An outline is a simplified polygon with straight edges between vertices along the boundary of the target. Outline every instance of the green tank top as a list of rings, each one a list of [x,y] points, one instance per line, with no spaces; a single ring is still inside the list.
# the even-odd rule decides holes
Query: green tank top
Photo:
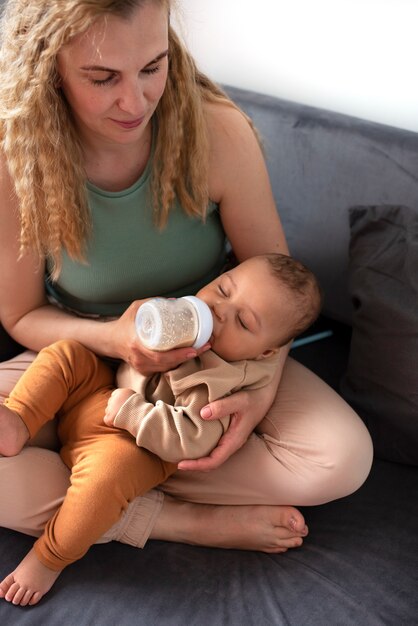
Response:
[[[83,314],[119,316],[133,300],[155,296],[177,297],[195,293],[205,284],[218,275],[225,261],[225,236],[221,224],[217,204],[210,202],[206,220],[187,217],[177,202],[170,213],[167,225],[161,231],[154,225],[150,197],[151,166],[150,162],[139,180],[132,187],[120,192],[106,192],[88,183],[87,188],[93,228],[87,249],[86,264],[72,261],[64,250],[62,271],[56,283],[46,280],[47,291],[59,304]]]

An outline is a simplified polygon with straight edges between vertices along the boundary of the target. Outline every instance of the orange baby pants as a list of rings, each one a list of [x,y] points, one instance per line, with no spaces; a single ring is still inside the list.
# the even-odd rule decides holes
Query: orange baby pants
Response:
[[[83,556],[87,551],[121,516],[131,501],[167,479],[177,469],[175,464],[166,462],[144,449],[138,447],[133,437],[125,431],[107,426],[103,420],[108,399],[114,388],[114,371],[91,352],[75,341],[60,341],[41,351],[33,363],[19,380],[5,404],[20,415],[27,427],[32,438],[48,420],[59,417],[58,433],[62,446],[60,454],[64,462],[71,470],[71,482],[62,505],[46,525],[44,533],[35,543],[35,551],[40,561],[49,568],[58,571]]]

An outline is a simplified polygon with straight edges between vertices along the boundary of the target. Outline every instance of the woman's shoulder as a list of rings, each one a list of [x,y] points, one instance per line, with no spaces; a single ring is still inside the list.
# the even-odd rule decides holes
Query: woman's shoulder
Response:
[[[254,130],[245,114],[231,102],[226,101],[224,102],[221,101],[217,102],[205,102],[204,109],[208,126],[209,136],[211,143],[217,141],[226,144],[239,144],[243,141],[254,140],[255,136]]]
[[[231,179],[236,179],[240,177],[239,172],[245,170],[249,163],[256,165],[262,159],[262,154],[256,133],[249,120],[242,111],[231,103],[205,103],[205,108],[209,138],[209,187],[211,198],[218,202],[224,195],[225,190],[230,187]]]

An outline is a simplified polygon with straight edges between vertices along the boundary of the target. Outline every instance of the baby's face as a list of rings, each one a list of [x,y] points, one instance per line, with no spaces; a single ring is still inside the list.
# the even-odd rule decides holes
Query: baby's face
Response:
[[[281,336],[285,337],[294,311],[289,290],[280,284],[272,273],[267,260],[253,257],[217,278],[195,294],[211,308],[214,321],[214,329],[210,341],[212,349],[224,359],[230,361],[245,359],[254,359],[264,356],[268,356],[277,349]]]

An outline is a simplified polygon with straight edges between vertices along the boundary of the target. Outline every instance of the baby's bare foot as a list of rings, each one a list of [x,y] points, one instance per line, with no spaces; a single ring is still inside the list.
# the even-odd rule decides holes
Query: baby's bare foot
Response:
[[[151,538],[212,547],[252,550],[273,553],[286,552],[289,548],[300,547],[309,532],[301,513],[292,506],[235,506],[194,504],[182,502],[166,496],[163,507],[152,532]]]
[[[0,455],[7,456],[15,456],[21,451],[29,437],[28,429],[19,415],[7,407],[3,404],[0,404]]]
[[[33,548],[26,556],[15,570],[4,579],[0,584],[0,597],[13,604],[22,606],[33,605],[37,604],[40,600],[50,589],[60,574],[60,571],[54,571],[48,568],[39,561]]]

